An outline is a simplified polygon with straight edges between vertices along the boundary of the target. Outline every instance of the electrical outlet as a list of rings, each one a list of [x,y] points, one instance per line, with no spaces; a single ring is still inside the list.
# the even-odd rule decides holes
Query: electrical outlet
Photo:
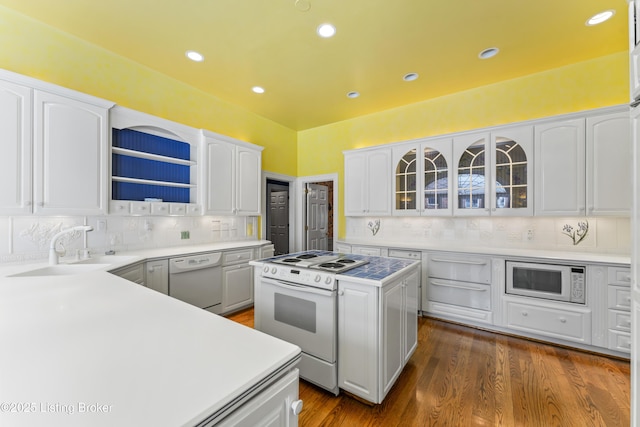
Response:
[[[532,229],[528,229],[526,235],[528,240],[530,241],[534,239],[534,230]]]
[[[181,231],[181,240],[190,239],[190,232],[188,231]]]
[[[105,219],[99,219],[101,220],[97,220],[97,231],[106,231],[107,229],[107,220]]]

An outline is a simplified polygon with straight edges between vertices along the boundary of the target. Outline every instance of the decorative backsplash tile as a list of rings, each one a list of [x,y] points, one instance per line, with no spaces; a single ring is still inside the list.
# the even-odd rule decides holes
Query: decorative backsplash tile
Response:
[[[51,239],[59,231],[78,225],[87,224],[93,226],[93,230],[87,233],[86,244],[91,253],[100,254],[110,250],[118,252],[162,247],[194,245],[229,240],[249,239],[246,235],[246,221],[256,224],[255,218],[217,217],[163,217],[159,216],[135,217],[110,216],[104,217],[52,217],[18,216],[16,217],[0,217],[0,263],[46,260]],[[75,256],[76,251],[84,248],[85,244],[84,233],[80,232],[66,235],[60,240],[66,251],[67,260]],[[188,231],[188,239],[182,239],[183,231]],[[251,239],[257,239],[255,232]]]
[[[398,242],[405,244],[416,242],[417,244],[450,246],[467,245],[471,246],[488,245],[504,248],[555,250],[619,254],[627,255],[631,252],[630,219],[625,217],[599,217],[595,218],[575,217],[513,217],[487,218],[483,217],[463,218],[386,217],[381,219],[383,225],[377,235],[373,236],[368,227],[369,222],[375,218],[363,218],[347,217],[346,222],[346,238],[365,243],[378,244]],[[588,223],[588,231],[579,244],[574,245],[573,239],[561,232],[568,223],[576,231],[581,223]]]

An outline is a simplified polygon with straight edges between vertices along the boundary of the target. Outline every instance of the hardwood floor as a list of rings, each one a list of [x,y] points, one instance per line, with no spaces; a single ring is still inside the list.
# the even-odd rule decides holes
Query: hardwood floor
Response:
[[[391,391],[381,405],[369,406],[343,393],[337,397],[302,380],[300,384],[300,397],[304,402],[304,408],[298,420],[303,427],[321,426],[557,426],[630,426],[630,366],[628,362],[466,327],[428,318],[419,318],[418,348]],[[249,309],[229,316],[233,320],[253,328],[253,310]]]

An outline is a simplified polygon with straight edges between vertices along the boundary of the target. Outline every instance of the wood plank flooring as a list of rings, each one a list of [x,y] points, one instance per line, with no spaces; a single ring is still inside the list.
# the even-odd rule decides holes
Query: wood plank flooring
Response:
[[[419,341],[417,349],[395,385],[381,405],[369,406],[341,392],[338,397],[300,380],[300,397],[305,403],[299,420],[302,427],[327,426],[520,426],[569,426],[630,426],[630,364],[625,361],[502,335],[428,318],[419,318]],[[228,316],[235,321],[253,328],[253,308]]]

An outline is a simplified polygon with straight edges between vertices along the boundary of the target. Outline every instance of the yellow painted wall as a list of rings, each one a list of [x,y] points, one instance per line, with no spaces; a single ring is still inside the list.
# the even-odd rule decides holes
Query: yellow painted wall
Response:
[[[112,101],[123,106],[198,128],[203,128],[266,147],[263,153],[263,169],[270,171],[293,176],[297,174],[296,132],[263,117],[221,100],[129,60],[5,8],[0,7],[0,67],[15,72]]]
[[[394,109],[299,132],[298,137],[298,176],[311,176],[338,172],[340,198],[343,193],[343,158],[342,151],[429,136],[433,136],[462,131],[627,103],[629,98],[628,67],[628,53],[623,52],[516,79],[506,81]],[[339,199],[339,237],[345,237],[345,222],[342,206],[343,200]]]

